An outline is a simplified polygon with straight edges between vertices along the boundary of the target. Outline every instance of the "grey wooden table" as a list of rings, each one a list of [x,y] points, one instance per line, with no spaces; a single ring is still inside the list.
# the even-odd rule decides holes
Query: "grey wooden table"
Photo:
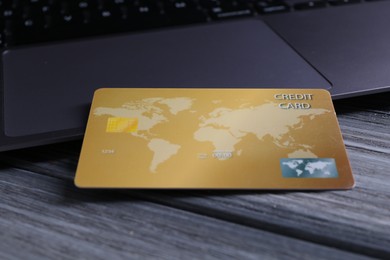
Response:
[[[0,153],[0,259],[72,259],[76,258],[91,259],[186,259],[311,259],[315,258],[330,259],[390,258],[390,93],[369,96],[336,101],[335,106],[356,181],[356,188],[347,191],[299,192],[244,191],[130,191],[126,190],[114,191],[81,190],[74,187],[73,180],[82,141],[76,141],[47,146]]]

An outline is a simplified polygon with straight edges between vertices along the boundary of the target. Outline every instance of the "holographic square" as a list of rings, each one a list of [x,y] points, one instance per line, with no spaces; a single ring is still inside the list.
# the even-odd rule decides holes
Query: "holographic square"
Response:
[[[334,158],[281,158],[280,163],[283,177],[292,178],[337,178],[338,174],[336,164]]]

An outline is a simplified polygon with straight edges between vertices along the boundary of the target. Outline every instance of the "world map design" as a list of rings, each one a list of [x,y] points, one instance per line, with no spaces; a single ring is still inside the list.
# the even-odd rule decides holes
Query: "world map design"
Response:
[[[276,102],[270,101],[257,103],[252,100],[239,100],[234,104],[225,104],[223,100],[213,99],[206,105],[195,98],[187,97],[156,97],[130,101],[118,107],[97,107],[92,114],[97,117],[104,116],[137,119],[138,123],[137,130],[126,134],[145,142],[144,149],[149,149],[153,155],[148,167],[151,173],[158,173],[161,166],[169,161],[173,160],[183,152],[191,151],[192,147],[197,147],[195,151],[197,160],[209,159],[223,161],[236,157],[243,156],[249,137],[254,138],[261,143],[266,139],[277,149],[285,149],[290,152],[284,157],[291,158],[317,158],[312,145],[298,142],[294,136],[289,133],[293,130],[298,131],[304,128],[305,123],[310,121],[323,114],[331,112],[328,110],[319,108],[288,110],[281,109]],[[306,165],[306,171],[316,171],[318,165]]]
[[[302,159],[298,159],[282,158],[281,163],[282,172],[284,177],[309,178],[330,178],[337,177],[338,174],[334,159],[330,158],[320,158],[316,159],[310,158]]]

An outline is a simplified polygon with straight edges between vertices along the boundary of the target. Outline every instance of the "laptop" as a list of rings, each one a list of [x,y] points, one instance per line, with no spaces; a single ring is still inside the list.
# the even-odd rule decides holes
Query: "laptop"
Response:
[[[314,88],[328,89],[335,99],[388,91],[390,83],[390,61],[388,25],[390,21],[390,1],[335,0],[321,1],[278,1],[238,0],[234,1],[214,0],[173,0],[149,1],[103,0],[99,1],[79,0],[75,1],[35,0],[20,1],[0,1],[1,90],[0,151],[39,145],[80,138],[84,132],[88,113],[94,91],[99,88]]]

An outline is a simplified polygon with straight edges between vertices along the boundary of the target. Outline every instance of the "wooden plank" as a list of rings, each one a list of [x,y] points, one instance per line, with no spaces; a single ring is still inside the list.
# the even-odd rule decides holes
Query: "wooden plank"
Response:
[[[336,102],[336,109],[356,180],[356,188],[350,191],[308,192],[274,192],[240,191],[231,192],[187,191],[158,192],[144,191],[129,192],[131,195],[165,205],[182,209],[240,224],[281,234],[372,256],[382,257],[390,255],[390,211],[388,204],[390,197],[389,170],[389,107],[390,93],[373,96],[366,101],[359,98]],[[80,142],[71,142],[65,144],[2,154],[0,159],[18,167],[35,171],[47,175],[70,180],[73,178],[80,147]],[[375,104],[379,99],[379,105]]]
[[[344,103],[338,102],[343,109],[339,115],[339,119],[356,179],[356,189],[349,191],[291,193],[280,192],[272,194],[266,193],[251,194],[231,192],[222,197],[217,191],[206,195],[198,192],[184,193],[180,197],[176,194],[168,194],[176,199],[170,200],[157,195],[150,199],[163,203],[168,201],[170,205],[198,212],[202,212],[249,226],[258,227],[278,233],[282,233],[301,238],[373,256],[381,257],[390,256],[390,209],[388,202],[390,198],[389,170],[390,146],[390,136],[389,103],[386,98],[386,104],[382,106],[387,111],[372,110],[365,108],[363,112],[356,112],[355,108],[350,107],[351,99]],[[369,102],[369,106],[374,106],[374,103]]]
[[[131,196],[112,191],[78,190],[68,181],[26,171],[3,167],[0,171],[0,259],[34,259],[39,258],[58,259],[100,259],[147,258],[170,259],[174,258],[187,259],[221,259],[232,258],[236,259],[281,258],[309,259],[314,253],[318,259],[340,258],[355,259],[365,259],[365,257],[327,247],[216,219],[199,215],[141,200]]]
[[[207,192],[157,193],[153,195],[147,194],[150,200],[160,203],[241,224],[318,243],[377,257],[388,257],[390,253],[390,211],[389,207],[390,193],[389,176],[388,171],[384,174],[377,174],[376,169],[384,169],[385,164],[377,165],[375,169],[363,161],[367,159],[358,155],[353,155],[351,159],[359,169],[359,173],[355,174],[357,181],[357,187],[350,191],[304,192],[224,192]]]

